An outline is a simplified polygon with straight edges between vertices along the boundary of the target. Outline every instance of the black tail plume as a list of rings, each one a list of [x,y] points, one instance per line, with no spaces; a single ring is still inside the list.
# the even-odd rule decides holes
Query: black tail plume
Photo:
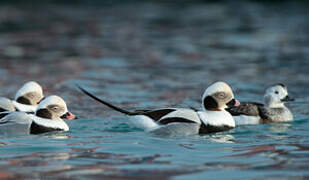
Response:
[[[122,113],[128,115],[136,115],[136,113],[130,112],[128,111],[115,106],[103,100],[102,100],[89,92],[84,89],[77,84],[76,85],[81,91],[95,100],[109,107],[110,108]]]

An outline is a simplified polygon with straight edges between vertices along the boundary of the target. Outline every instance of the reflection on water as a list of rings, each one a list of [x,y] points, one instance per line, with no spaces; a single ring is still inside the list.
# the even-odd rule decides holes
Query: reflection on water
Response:
[[[291,124],[281,123],[273,123],[275,124],[270,124],[269,130],[277,133],[283,133],[290,129],[291,129],[292,125]]]
[[[54,139],[69,139],[70,137],[68,135],[62,134],[62,132],[57,133],[59,132],[55,133],[48,133],[44,134],[44,137]]]
[[[67,101],[69,109],[81,118],[77,120],[68,122],[71,132],[50,133],[39,135],[1,137],[0,146],[0,179],[42,179],[49,177],[68,179],[233,179],[305,179],[309,177],[308,169],[309,155],[309,98],[307,90],[309,85],[308,77],[309,59],[308,48],[309,40],[308,21],[309,15],[305,5],[293,3],[264,5],[256,3],[244,2],[237,4],[230,2],[209,4],[205,3],[181,4],[159,3],[115,4],[99,7],[87,7],[55,5],[44,8],[37,8],[30,6],[20,8],[7,5],[0,6],[0,14],[7,18],[0,20],[0,54],[2,58],[0,65],[0,94],[12,98],[19,85],[28,80],[36,80],[41,83],[46,94],[59,94]],[[162,137],[143,132],[127,123],[128,118],[93,101],[76,90],[76,83],[105,99],[129,110],[175,106],[201,109],[200,101],[202,93],[207,86],[216,80],[224,80],[231,84],[237,98],[242,101],[262,100],[264,90],[268,85],[280,82],[286,84],[290,92],[298,101],[287,104],[294,113],[296,121],[287,123],[240,126],[233,130],[216,134],[197,136]],[[2,25],[3,20],[7,24],[11,28]]]
[[[231,135],[211,135],[209,138],[211,141],[221,143],[234,143],[235,137]]]

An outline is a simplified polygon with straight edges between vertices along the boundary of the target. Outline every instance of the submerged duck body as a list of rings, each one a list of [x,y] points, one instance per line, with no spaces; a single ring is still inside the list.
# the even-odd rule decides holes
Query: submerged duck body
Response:
[[[235,123],[232,116],[225,109],[229,105],[237,105],[238,101],[235,100],[231,88],[225,82],[216,82],[206,89],[203,95],[202,99],[203,111],[199,111],[191,109],[181,108],[166,108],[151,110],[139,110],[132,112],[122,109],[98,98],[79,86],[84,93],[105,105],[113,109],[129,116],[129,120],[134,126],[156,134],[197,134],[218,132],[227,130],[235,127]]]

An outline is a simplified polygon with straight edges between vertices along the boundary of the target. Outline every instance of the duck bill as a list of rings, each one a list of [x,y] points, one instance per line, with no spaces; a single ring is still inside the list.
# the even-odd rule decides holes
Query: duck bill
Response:
[[[290,102],[295,100],[295,99],[288,96],[284,97],[286,98],[281,99],[282,102]]]
[[[240,103],[236,98],[234,106],[239,106],[240,104]]]
[[[237,99],[233,99],[226,104],[228,108],[238,106],[240,105],[240,103]]]
[[[60,117],[63,119],[69,120],[73,120],[77,118],[76,117],[73,113],[69,112],[66,113],[62,116]]]

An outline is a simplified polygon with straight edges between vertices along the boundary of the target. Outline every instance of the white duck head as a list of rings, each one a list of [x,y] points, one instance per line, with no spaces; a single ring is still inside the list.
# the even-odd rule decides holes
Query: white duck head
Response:
[[[64,119],[71,120],[75,119],[75,115],[68,111],[67,106],[65,102],[61,97],[54,95],[48,97],[47,98],[40,102],[35,113],[36,116],[47,119],[54,120],[59,120]]]
[[[290,101],[294,101],[294,99],[288,96],[288,93],[287,88],[285,85],[281,84],[276,84],[266,89],[264,97],[264,101],[266,106],[273,108],[279,108],[284,107],[284,103]]]
[[[227,83],[223,82],[217,82],[215,83],[214,83],[206,89],[203,95],[202,100],[203,109],[206,111],[206,110],[211,111],[221,111],[228,107],[229,106],[237,106],[240,104],[239,101],[234,99],[234,95],[232,90],[230,86]]]
[[[34,81],[30,81],[30,82],[25,83],[17,92],[14,99],[17,102],[21,104],[30,105],[38,105],[41,100],[44,96],[43,97],[43,92],[42,88],[38,83]]]

